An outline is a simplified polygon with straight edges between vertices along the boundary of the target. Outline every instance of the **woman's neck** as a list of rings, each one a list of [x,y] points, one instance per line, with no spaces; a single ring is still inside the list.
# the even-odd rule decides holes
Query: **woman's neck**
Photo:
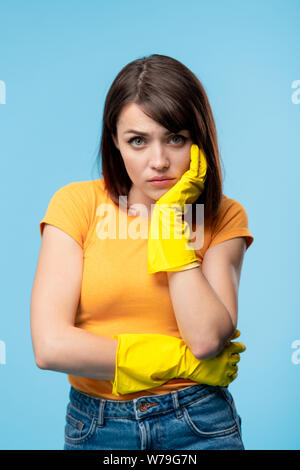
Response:
[[[134,207],[131,209],[133,212],[134,208],[139,213],[137,215],[152,217],[151,216],[153,208],[151,205],[154,205],[156,201],[148,197],[137,188],[134,186],[132,186],[129,192],[127,199],[127,206],[129,211],[131,207],[132,206],[137,205],[141,205],[142,207],[143,208],[138,207]],[[140,213],[140,209],[142,209],[142,213]]]

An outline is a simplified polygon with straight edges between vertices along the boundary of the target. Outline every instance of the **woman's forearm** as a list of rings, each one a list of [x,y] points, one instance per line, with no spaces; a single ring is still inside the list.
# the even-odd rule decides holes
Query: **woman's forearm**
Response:
[[[179,330],[183,339],[192,351],[195,356],[202,359],[216,356],[224,347],[226,342],[232,335],[234,331],[234,326],[230,314],[225,306],[218,297],[203,273],[200,266],[192,269],[181,271],[171,271],[167,272],[168,276],[170,294]]]
[[[114,380],[116,353],[118,344],[118,340],[95,334],[74,326],[67,326],[62,331],[59,337],[49,339],[44,351],[43,356],[40,360],[37,360],[38,367],[42,369],[52,370],[72,375],[101,380]]]

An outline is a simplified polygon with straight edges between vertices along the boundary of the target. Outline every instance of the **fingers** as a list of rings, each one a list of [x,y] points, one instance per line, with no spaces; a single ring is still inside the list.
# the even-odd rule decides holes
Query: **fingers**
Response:
[[[206,177],[207,167],[207,163],[206,158],[202,149],[199,149],[198,145],[194,144],[192,144],[190,151],[191,155],[190,170],[190,174],[195,178],[199,179],[200,178],[204,183],[204,181]]]
[[[233,365],[237,364],[241,359],[239,353],[232,353],[229,358],[228,361]]]
[[[229,372],[228,377],[233,377],[231,376],[236,375],[237,377],[238,371],[238,366],[236,365],[232,365]]]
[[[240,336],[240,331],[237,329],[236,329],[232,336],[232,337],[229,338],[226,343],[226,346],[229,346],[230,345],[232,340],[235,339]]]
[[[228,375],[223,384],[223,386],[227,386],[226,387],[237,378],[238,374],[238,373],[236,370],[235,372],[231,374],[233,375]]]
[[[232,340],[240,336],[240,331],[237,329],[236,329],[233,335],[230,339]]]
[[[201,178],[204,182],[206,178],[207,168],[207,163],[205,155],[202,149],[200,149],[200,163],[199,178]]]
[[[239,356],[238,352],[239,350],[240,353],[242,348],[243,352],[246,348],[244,344],[242,343],[234,342],[236,343],[230,343],[232,344],[232,348],[230,349],[237,349],[238,351],[232,352],[231,356],[232,360],[231,366],[229,370],[228,379],[228,384],[230,383],[237,378],[238,374],[238,366],[237,364],[240,360],[240,354]],[[236,335],[239,336],[239,335],[240,334]]]
[[[238,370],[238,365],[237,365],[233,363],[230,368],[229,373],[228,375],[231,376],[232,374],[237,372]]]
[[[230,383],[237,378],[238,374],[238,372],[236,372],[236,373],[229,377],[228,380],[229,378],[229,383]]]
[[[234,353],[232,354],[231,355],[231,360],[233,361],[232,364],[237,364],[240,360],[240,355],[238,353]]]
[[[247,349],[243,342],[232,342],[231,343],[228,347],[230,349],[231,353],[239,353],[243,352]]]
[[[195,144],[194,143],[191,147],[190,151],[191,155],[190,170],[191,175],[196,178],[198,176],[199,164],[200,164],[199,157],[199,149],[197,145]]]

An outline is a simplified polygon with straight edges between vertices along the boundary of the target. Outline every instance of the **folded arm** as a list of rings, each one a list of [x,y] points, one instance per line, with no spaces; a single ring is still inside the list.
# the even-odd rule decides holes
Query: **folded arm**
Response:
[[[202,359],[216,356],[224,347],[227,341],[232,335],[237,327],[238,309],[238,291],[242,265],[247,243],[243,237],[236,237],[220,243],[207,249],[201,266],[184,271],[168,272],[169,288],[174,310],[181,336],[197,358]]]

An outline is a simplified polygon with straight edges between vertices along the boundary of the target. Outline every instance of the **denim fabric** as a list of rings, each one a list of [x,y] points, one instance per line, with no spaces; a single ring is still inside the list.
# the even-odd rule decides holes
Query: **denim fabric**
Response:
[[[244,450],[241,434],[241,419],[236,410],[233,398],[227,387],[222,387],[199,384],[160,395],[143,396],[132,400],[122,401],[117,401],[98,398],[85,394],[71,386],[66,414],[64,450],[204,450]]]

